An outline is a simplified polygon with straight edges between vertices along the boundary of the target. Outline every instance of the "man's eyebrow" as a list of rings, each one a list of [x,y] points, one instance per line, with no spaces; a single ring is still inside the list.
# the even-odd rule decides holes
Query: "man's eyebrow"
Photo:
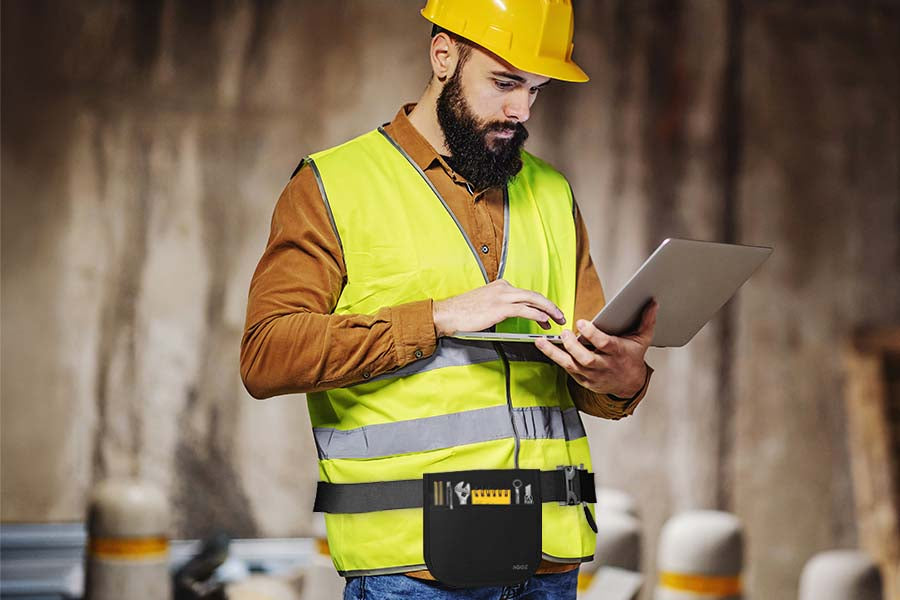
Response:
[[[493,71],[492,73],[493,75],[506,78],[511,79],[520,83],[525,83],[525,79],[522,77],[510,72],[504,71]],[[545,82],[534,87],[542,88],[549,84],[551,80]]]

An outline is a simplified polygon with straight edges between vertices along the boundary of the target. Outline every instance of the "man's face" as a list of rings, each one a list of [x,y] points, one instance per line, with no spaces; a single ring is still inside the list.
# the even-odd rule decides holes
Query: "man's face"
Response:
[[[516,69],[488,52],[474,46],[468,58],[445,83],[437,102],[437,117],[443,131],[446,143],[451,152],[450,165],[478,190],[506,184],[521,168],[520,151],[529,134],[523,124],[530,117],[530,109],[540,88],[549,83],[549,78],[535,75]]]

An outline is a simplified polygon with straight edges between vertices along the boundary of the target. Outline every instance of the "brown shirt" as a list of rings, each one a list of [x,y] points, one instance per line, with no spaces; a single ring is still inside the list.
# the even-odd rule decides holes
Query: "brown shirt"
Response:
[[[416,350],[425,358],[434,353],[436,342],[431,299],[382,308],[373,315],[332,315],[347,278],[341,249],[311,168],[301,168],[284,189],[275,207],[268,242],[251,281],[245,329],[241,345],[240,372],[247,390],[256,398],[323,390],[350,385],[416,361]],[[478,255],[492,280],[497,276],[504,229],[503,193],[500,187],[475,192],[464,178],[455,173],[406,117],[414,105],[405,105],[385,129],[425,173],[449,206],[476,248],[488,247]],[[602,288],[591,259],[585,225],[576,208],[576,248],[577,266],[575,315],[565,315],[570,327],[578,318],[591,319],[605,302]],[[626,401],[587,390],[570,378],[569,385],[575,404],[583,413],[616,420],[632,413],[647,389],[647,381],[635,399]],[[576,565],[543,562],[538,572],[557,572],[573,569]]]

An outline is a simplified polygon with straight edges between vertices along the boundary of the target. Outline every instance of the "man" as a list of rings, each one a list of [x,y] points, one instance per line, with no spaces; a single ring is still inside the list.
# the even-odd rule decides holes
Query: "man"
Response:
[[[655,325],[656,305],[649,305],[635,334],[619,338],[602,334],[587,321],[605,302],[591,259],[585,228],[565,179],[550,166],[522,150],[532,103],[549,80],[586,81],[588,76],[571,60],[573,15],[568,1],[429,0],[421,14],[434,24],[429,56],[434,75],[418,103],[404,106],[389,125],[303,160],[276,205],[269,242],[252,280],[241,357],[241,377],[254,398],[305,391],[319,454],[320,480],[316,509],[325,512],[330,550],[338,572],[348,578],[345,598],[575,598],[578,564],[592,558],[595,541],[591,490],[584,489],[566,506],[564,472],[592,486],[589,450],[578,410],[613,420],[630,414],[645,393],[651,372],[643,359]],[[478,469],[532,469],[543,473],[540,563],[535,575],[515,586],[485,586],[454,590],[434,580],[423,558],[422,474]],[[449,337],[456,332],[494,328],[498,331],[562,333],[562,347],[548,342],[498,344],[463,342]],[[574,324],[591,345],[582,345],[571,330],[561,328],[574,314],[581,318]],[[466,499],[459,490],[446,494],[449,505]]]

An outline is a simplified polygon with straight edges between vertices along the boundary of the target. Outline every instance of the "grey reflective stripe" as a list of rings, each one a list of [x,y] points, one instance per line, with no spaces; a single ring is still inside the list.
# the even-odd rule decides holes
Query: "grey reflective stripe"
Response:
[[[478,254],[474,246],[460,223],[439,192],[427,176],[422,170],[401,146],[380,126],[377,131],[400,153],[419,174],[435,195],[444,207],[446,211],[456,224],[465,241],[469,247],[482,273],[485,283],[489,283],[490,279]]]
[[[580,412],[577,408],[573,407],[564,411],[563,412],[564,425],[566,432],[566,440],[572,440],[586,437],[586,433],[580,416]]]
[[[377,376],[355,385],[367,384],[374,381],[396,378],[447,367],[462,366],[477,364],[498,360],[497,353],[489,343],[474,341],[459,340],[454,338],[443,337],[438,339],[435,352],[429,357],[415,361],[398,369]]]
[[[373,576],[377,575],[400,574],[413,571],[420,571],[425,570],[428,568],[426,564],[420,564],[422,565],[417,565],[394,567],[378,569],[343,571],[337,570],[338,574],[343,577]]]
[[[498,279],[502,279],[504,275],[506,266],[509,242],[510,220],[510,212],[508,186],[506,186],[503,191],[504,207],[504,229],[501,256],[498,271]]]
[[[542,552],[542,558],[547,561],[550,562],[568,564],[572,564],[592,561],[594,559],[594,555],[587,556],[578,558],[566,558],[556,557],[552,555]]]
[[[572,408],[562,411],[556,407],[529,407],[525,408],[513,408],[516,429],[522,439],[560,439],[571,440],[585,437],[586,434],[576,408]]]
[[[569,184],[570,193],[572,198],[572,212],[573,222],[575,222],[578,210],[574,195],[574,191],[571,187],[571,184]],[[577,236],[577,230],[576,233]],[[568,180],[567,183],[568,185]]]
[[[313,428],[320,459],[371,458],[425,451],[504,438],[512,436],[507,408],[503,406],[494,407],[431,417],[371,425],[350,430],[340,430],[329,428]]]
[[[341,250],[343,261],[343,245],[329,201],[325,190],[323,181],[319,170],[314,160],[310,158],[306,158],[305,161],[311,166],[322,199],[327,211],[328,216]]]
[[[493,342],[462,340],[442,336],[437,342],[436,350],[431,356],[410,363],[400,368],[357,383],[352,385],[365,385],[373,382],[412,375],[442,368],[472,365],[499,360]],[[541,362],[552,364],[552,361],[530,342],[508,342],[501,344],[508,360],[516,362]]]
[[[320,427],[312,428],[320,460],[335,459],[367,459],[432,450],[513,437],[508,408],[505,404],[498,406],[431,417],[371,425],[349,430]],[[522,439],[559,439],[572,440],[586,436],[575,407],[564,411],[557,407],[522,407],[513,409],[513,417]]]

